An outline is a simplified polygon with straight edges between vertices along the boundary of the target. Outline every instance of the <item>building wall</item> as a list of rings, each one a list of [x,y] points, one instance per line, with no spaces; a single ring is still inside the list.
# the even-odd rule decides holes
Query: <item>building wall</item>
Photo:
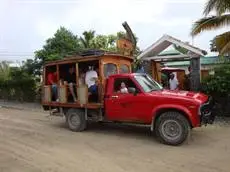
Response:
[[[201,65],[201,70],[213,70],[216,66],[217,68],[218,64],[216,65]],[[180,66],[176,65],[178,66],[171,65],[173,66],[169,65],[167,66],[169,67],[173,67],[177,68],[184,69],[186,74],[188,74],[189,73],[188,68],[188,66],[186,65],[182,65]]]

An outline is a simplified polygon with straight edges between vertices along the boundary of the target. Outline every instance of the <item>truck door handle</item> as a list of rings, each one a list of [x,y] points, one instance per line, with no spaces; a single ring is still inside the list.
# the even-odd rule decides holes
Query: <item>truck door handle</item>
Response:
[[[119,97],[117,96],[111,96],[111,98],[115,99]]]

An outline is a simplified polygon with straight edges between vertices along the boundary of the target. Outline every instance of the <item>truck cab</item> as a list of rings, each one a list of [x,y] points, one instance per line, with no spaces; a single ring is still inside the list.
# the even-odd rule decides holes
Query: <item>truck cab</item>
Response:
[[[166,144],[174,145],[178,145],[184,142],[188,136],[192,128],[199,127],[203,124],[211,123],[214,121],[214,117],[211,112],[213,106],[213,102],[211,98],[204,94],[185,91],[170,91],[165,89],[147,74],[139,74],[131,72],[131,59],[128,57],[108,54],[104,54],[97,57],[93,56],[82,58],[67,59],[67,60],[48,64],[44,67],[46,72],[50,66],[55,65],[59,72],[57,75],[60,79],[61,72],[60,71],[61,65],[66,64],[70,62],[76,65],[76,88],[77,101],[73,102],[69,102],[67,97],[68,93],[68,84],[58,86],[59,94],[58,94],[60,102],[55,102],[51,100],[51,85],[43,85],[44,91],[42,104],[46,111],[57,107],[59,114],[64,116],[71,131],[84,131],[87,127],[88,121],[99,122],[117,122],[124,123],[143,124],[149,126],[151,131],[155,132],[160,141]],[[95,63],[95,57],[97,59],[98,69],[98,99],[94,102],[89,102],[89,90],[86,84],[80,85],[77,80],[79,76],[79,71],[81,67],[85,67],[93,62]],[[46,78],[46,74],[44,72],[44,79]]]

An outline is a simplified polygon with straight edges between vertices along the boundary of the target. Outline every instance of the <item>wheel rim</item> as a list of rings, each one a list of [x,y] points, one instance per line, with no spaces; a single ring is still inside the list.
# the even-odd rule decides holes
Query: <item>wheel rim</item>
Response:
[[[180,123],[174,120],[167,120],[165,121],[164,121],[161,127],[161,130],[164,137],[169,140],[175,140],[179,138],[182,134],[182,126],[179,124]]]
[[[70,121],[72,126],[74,127],[78,127],[80,124],[80,117],[78,115],[74,114],[72,115],[71,116]]]

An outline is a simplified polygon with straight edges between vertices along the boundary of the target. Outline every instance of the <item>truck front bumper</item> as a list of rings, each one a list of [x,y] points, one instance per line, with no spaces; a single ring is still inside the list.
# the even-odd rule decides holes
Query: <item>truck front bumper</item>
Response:
[[[208,101],[203,104],[200,109],[200,113],[201,115],[200,117],[201,125],[213,124],[216,115],[213,113],[213,109],[215,105],[214,100],[213,101],[212,97],[209,97]]]
[[[210,113],[202,115],[201,116],[201,125],[213,124],[215,119],[215,115],[211,112]]]

